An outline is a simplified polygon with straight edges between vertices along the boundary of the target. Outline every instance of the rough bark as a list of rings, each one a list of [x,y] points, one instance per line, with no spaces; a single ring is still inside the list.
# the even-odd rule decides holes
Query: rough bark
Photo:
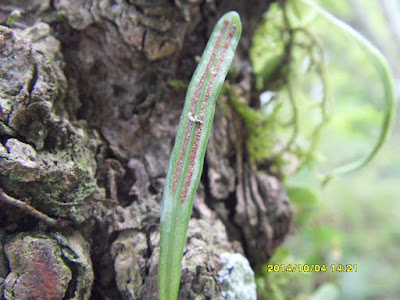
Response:
[[[175,90],[168,84],[173,80],[189,81],[196,65],[196,56],[202,53],[209,33],[220,15],[235,8],[243,19],[243,36],[234,64],[238,74],[229,84],[250,104],[252,93],[251,70],[248,54],[252,33],[270,1],[238,1],[95,0],[9,1],[0,3],[0,24],[5,25],[11,11],[18,8],[22,14],[10,27],[0,26],[0,135],[0,186],[3,190],[0,205],[0,294],[6,299],[58,299],[157,299],[157,268],[159,248],[159,221],[163,184],[184,98],[184,91]],[[183,260],[180,299],[255,299],[254,273],[269,257],[288,231],[292,214],[290,203],[277,177],[252,170],[245,147],[246,129],[226,97],[219,97],[213,130],[208,147],[202,180],[196,197]],[[38,217],[37,210],[53,218],[54,224]],[[9,197],[23,201],[18,208],[8,201]],[[47,284],[50,275],[53,284]]]

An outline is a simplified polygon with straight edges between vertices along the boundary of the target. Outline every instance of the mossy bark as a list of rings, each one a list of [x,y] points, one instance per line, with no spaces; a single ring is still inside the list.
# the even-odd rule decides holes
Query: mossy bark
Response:
[[[168,163],[184,99],[184,91],[173,89],[170,84],[174,80],[188,82],[196,65],[196,56],[201,55],[210,32],[219,16],[229,10],[236,10],[241,14],[244,32],[233,64],[236,76],[232,77],[228,89],[238,91],[248,103],[252,103],[252,78],[248,52],[253,32],[270,1],[162,1],[39,0],[30,2],[6,1],[0,4],[0,24],[5,25],[11,10],[18,9],[22,14],[8,27],[0,26],[0,136],[0,186],[7,195],[26,202],[27,210],[21,210],[7,203],[0,203],[0,265],[0,295],[8,299],[20,299],[29,293],[39,292],[40,284],[30,285],[32,273],[22,273],[21,268],[35,270],[35,264],[44,266],[41,259],[46,256],[46,272],[53,272],[60,282],[44,292],[65,299],[157,299],[157,268],[159,248],[159,223],[162,194]],[[288,231],[292,214],[290,203],[278,179],[261,171],[256,173],[252,168],[245,148],[246,130],[225,95],[218,100],[214,127],[208,148],[202,180],[196,197],[183,260],[180,299],[218,299],[222,297],[244,297],[233,288],[240,282],[248,288],[248,299],[255,298],[254,274],[246,264],[247,259],[255,271],[268,260],[274,248],[281,242]],[[28,213],[32,207],[55,219],[69,220],[68,227],[54,228]],[[235,264],[242,269],[242,280],[226,270]],[[32,260],[21,259],[30,246]]]

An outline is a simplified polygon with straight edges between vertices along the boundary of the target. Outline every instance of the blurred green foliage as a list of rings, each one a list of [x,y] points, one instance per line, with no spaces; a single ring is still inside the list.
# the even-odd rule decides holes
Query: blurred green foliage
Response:
[[[274,127],[271,131],[271,121],[257,129],[257,134],[253,134],[255,128],[249,126],[250,138],[248,142],[249,151],[255,161],[255,165],[263,159],[257,149],[269,149],[272,141],[276,158],[286,157],[287,161],[281,167],[285,167],[291,172],[306,165],[317,170],[323,170],[325,179],[329,179],[332,175],[341,174],[356,170],[366,165],[375,155],[387,137],[393,120],[395,101],[393,80],[385,60],[373,45],[350,27],[337,19],[304,0],[291,0],[281,4],[272,5],[254,36],[250,53],[254,68],[256,85],[259,90],[273,93],[274,97],[265,100],[260,96],[260,111],[269,111]],[[360,147],[347,147],[349,151],[344,152],[338,161],[337,155],[331,154],[333,147],[327,142],[320,148],[321,137],[329,137],[329,141],[337,142],[324,127],[328,126],[336,133],[338,122],[330,122],[331,116],[340,116],[341,124],[349,127],[345,134],[335,135],[342,137],[351,136],[341,141],[360,146],[360,139],[368,141]],[[360,82],[376,82],[366,89]],[[272,139],[261,139],[257,137],[271,135],[272,130],[274,134]],[[346,111],[335,113],[334,105]],[[325,34],[333,29],[333,33]],[[283,173],[289,173],[284,168]],[[241,112],[244,117],[246,112]]]
[[[302,24],[310,22],[315,14],[310,14],[293,5],[287,5],[283,6],[276,4],[271,6],[267,14],[254,36],[250,55],[254,68],[256,86],[260,93],[260,111],[264,111],[273,120],[265,126],[258,129],[258,136],[273,136],[268,140],[253,139],[258,142],[258,148],[268,149],[275,154],[274,159],[281,160],[278,165],[284,173],[290,173],[304,165],[312,163],[322,157],[315,150],[319,140],[322,127],[326,125],[328,118],[327,111],[330,105],[327,82],[325,76],[322,46],[318,38]],[[250,136],[248,146],[250,154],[255,160],[255,165],[264,158],[257,151],[253,151],[254,145]],[[262,93],[266,89],[272,97],[265,97],[266,92]],[[268,146],[271,144],[275,145],[274,149]],[[251,136],[253,128],[249,129]],[[314,92],[314,97],[309,96]],[[267,158],[271,160],[271,155]]]
[[[332,272],[330,268],[325,272],[300,273],[282,272],[267,272],[267,266],[257,276],[259,299],[397,299],[400,292],[400,273],[397,268],[400,245],[400,186],[398,182],[400,175],[400,124],[396,123],[394,133],[380,153],[366,168],[351,175],[346,175],[331,182],[323,189],[313,168],[317,166],[319,170],[328,171],[336,166],[358,158],[366,153],[378,136],[383,116],[383,89],[376,72],[362,48],[325,22],[314,18],[312,14],[304,16],[305,12],[292,7],[290,18],[306,21],[309,32],[299,33],[295,42],[296,53],[289,56],[287,49],[291,38],[285,30],[287,22],[280,6],[274,5],[268,12],[272,19],[265,19],[255,35],[251,52],[257,87],[262,92],[265,88],[274,92],[273,97],[260,105],[264,115],[257,115],[257,119],[266,120],[257,135],[271,137],[263,147],[258,139],[257,146],[266,153],[271,141],[282,145],[280,149],[272,149],[284,156],[287,169],[285,183],[296,213],[293,228],[294,232],[276,251],[269,264],[324,264],[328,267],[333,264],[357,264],[357,272],[348,273]],[[360,25],[360,11],[355,10],[355,2],[363,8],[362,14],[367,20],[374,41],[389,51],[396,49],[378,0],[366,1],[350,0],[320,0],[320,4],[332,13],[348,22]],[[327,90],[332,96],[333,101],[327,98]],[[262,160],[262,154],[255,159]]]

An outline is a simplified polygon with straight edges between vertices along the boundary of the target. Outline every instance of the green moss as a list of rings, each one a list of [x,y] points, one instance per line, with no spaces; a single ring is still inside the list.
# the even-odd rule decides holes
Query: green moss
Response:
[[[260,161],[268,157],[271,157],[274,153],[273,149],[276,142],[274,127],[274,114],[268,115],[261,109],[254,109],[240,102],[238,97],[231,97],[230,100],[234,108],[239,114],[245,123],[248,133],[247,148],[253,163],[255,164]]]
[[[267,13],[260,24],[253,37],[252,46],[250,50],[250,56],[252,63],[256,81],[256,88],[259,90],[263,90],[272,81],[277,82],[285,78],[286,74],[281,72],[287,61],[289,53],[287,51],[289,45],[290,35],[284,20],[284,15],[280,6],[275,4],[271,6]]]

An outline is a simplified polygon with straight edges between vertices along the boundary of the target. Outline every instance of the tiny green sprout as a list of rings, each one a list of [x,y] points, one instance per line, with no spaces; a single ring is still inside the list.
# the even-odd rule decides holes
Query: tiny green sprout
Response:
[[[233,11],[227,13],[219,20],[212,33],[188,88],[174,147],[172,151],[164,189],[161,219],[161,230],[160,253],[158,272],[158,287],[160,300],[177,300],[181,271],[181,264],[188,226],[193,204],[193,200],[199,183],[203,167],[205,152],[209,137],[215,109],[215,99],[217,99],[230,66],[241,35],[241,24],[239,14]]]
[[[174,80],[170,82],[169,83],[169,84],[173,89],[178,90],[186,90],[188,86],[188,82],[184,82],[179,80]]]
[[[58,11],[57,14],[57,19],[61,22],[64,27],[64,28],[68,30],[69,28],[69,27],[67,19],[65,12],[61,11]]]
[[[6,20],[6,25],[9,26],[11,26],[17,18],[21,17],[21,12],[18,10],[15,10],[11,11],[10,15],[7,21]]]

